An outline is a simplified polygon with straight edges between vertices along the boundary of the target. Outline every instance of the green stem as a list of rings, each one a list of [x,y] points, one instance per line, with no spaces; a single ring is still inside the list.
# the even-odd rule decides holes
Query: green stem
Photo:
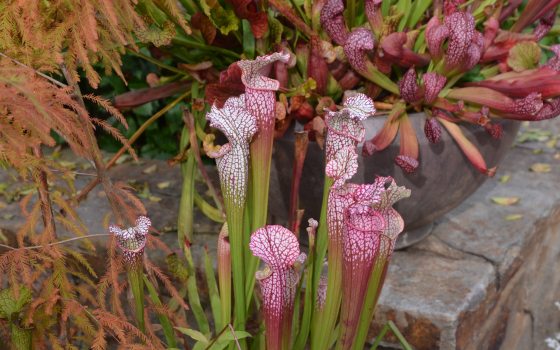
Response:
[[[163,332],[167,343],[167,347],[172,348],[176,348],[177,344],[174,333],[172,325],[168,317],[164,314],[158,312],[158,318],[162,327]],[[143,276],[143,280],[147,288],[150,298],[154,304],[158,307],[162,307],[163,305],[154,286],[144,274]]]
[[[209,295],[212,313],[214,319],[215,327],[216,334],[220,329],[225,328],[222,320],[222,314],[223,310],[216,280],[215,273],[212,262],[206,249],[204,252],[204,263],[205,275],[208,288],[208,293]]]
[[[373,63],[368,61],[366,64],[366,68],[365,71],[360,72],[365,78],[394,94],[400,95],[398,86],[387,76],[378,70],[373,64]]]
[[[231,254],[230,247],[228,242],[229,238],[227,224],[224,225],[220,234],[218,246],[218,279],[221,310],[221,322],[216,322],[217,325],[224,327],[231,323],[231,312],[232,292],[231,287],[232,281],[231,274]],[[216,329],[221,328],[217,326]]]
[[[347,0],[346,4],[347,14],[347,22],[350,29],[350,30],[354,27],[355,23],[356,13],[356,0]]]
[[[171,40],[173,43],[178,45],[213,52],[225,55],[237,59],[241,58],[241,55],[232,51],[218,47],[204,44],[183,36],[177,36]]]
[[[135,308],[135,314],[137,322],[138,328],[145,334],[144,304],[144,292],[143,273],[140,267],[136,267],[128,271],[129,284],[131,288],[134,300]]]
[[[195,180],[196,163],[194,155],[191,151],[188,151],[187,161],[181,164],[181,169],[183,177],[182,191],[179,205],[178,228],[178,240],[180,248],[185,246],[185,240],[192,241],[193,229],[194,190]],[[185,134],[188,139],[188,131],[185,127],[181,139],[181,144],[187,144],[182,141]]]
[[[411,346],[406,340],[395,324],[394,325],[393,321],[389,320],[388,323],[389,327],[403,348],[405,350],[412,350]]]
[[[293,350],[304,350],[309,336],[309,332],[314,308],[315,308],[314,304],[313,283],[313,275],[314,273],[312,264],[313,264],[315,257],[315,245],[313,239],[310,237],[309,246],[309,251],[308,264],[305,270],[306,278],[306,285],[304,297],[304,308],[299,332],[294,343]]]
[[[232,267],[234,298],[234,326],[235,330],[244,330],[247,311],[246,307],[245,286],[245,274],[244,253],[245,248],[243,244],[243,207],[240,207],[226,200],[226,207],[227,219],[230,241],[230,246],[232,262]]]
[[[332,290],[329,296],[329,289],[331,282],[331,261],[329,261],[329,275],[327,291],[327,298],[321,312],[315,311],[312,322],[313,328],[312,330],[311,349],[319,350],[328,348],[328,342],[329,338],[324,334],[331,334],[334,328],[340,305],[340,287],[337,292],[339,295],[337,299]],[[321,214],[317,234],[316,256],[314,260],[313,273],[313,295],[317,297],[319,281],[323,267],[323,261],[326,255],[328,243],[328,235],[327,212],[328,198],[331,187],[334,181],[330,177],[325,177]],[[338,308],[334,307],[338,304]]]
[[[251,174],[250,189],[249,193],[250,197],[248,206],[251,210],[250,215],[251,222],[249,236],[245,237],[244,247],[248,250],[246,292],[249,299],[253,292],[255,283],[255,273],[258,267],[259,260],[251,254],[248,248],[249,239],[250,234],[260,228],[266,225],[268,209],[269,186],[273,139],[272,131],[261,131],[253,141],[250,146],[251,150]]]
[[[200,331],[204,334],[210,333],[210,328],[209,323],[204,310],[200,301],[200,297],[198,291],[196,275],[196,271],[190,247],[185,247],[184,253],[187,263],[188,278],[186,283],[187,285],[187,293],[189,304],[199,328]]]
[[[370,349],[371,350],[376,350],[382,340],[389,329],[389,327],[388,323],[386,323],[376,338]]]
[[[191,75],[187,72],[172,66],[167,65],[156,59],[150,56],[148,56],[140,52],[137,52],[130,49],[127,49],[127,53],[128,53],[143,59],[163,69],[182,75],[186,76],[190,76]]]
[[[378,261],[376,261],[371,273],[367,291],[359,321],[353,348],[356,350],[365,348],[364,347],[374,314],[375,310],[382,288],[388,265],[388,262],[386,258],[380,256]]]

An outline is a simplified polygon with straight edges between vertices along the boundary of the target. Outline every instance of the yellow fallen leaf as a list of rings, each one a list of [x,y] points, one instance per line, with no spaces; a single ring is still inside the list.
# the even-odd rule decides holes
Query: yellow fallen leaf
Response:
[[[547,173],[551,171],[551,167],[550,164],[546,163],[535,163],[530,167],[530,171],[538,173]]]
[[[509,181],[511,177],[510,175],[504,175],[500,177],[499,182],[501,183],[505,183],[509,182]]]
[[[504,217],[505,220],[508,221],[514,221],[519,220],[523,218],[523,215],[521,214],[512,214]]]
[[[76,162],[61,160],[59,160],[58,163],[61,166],[67,169],[69,169],[71,170],[76,168]]]
[[[152,165],[146,168],[142,171],[145,174],[153,174],[157,169],[157,165],[155,164]]]
[[[165,189],[169,187],[171,183],[170,181],[163,181],[165,182],[161,182],[157,184],[157,188],[160,189]]]
[[[559,140],[555,137],[553,138],[547,142],[546,141],[546,146],[549,148],[553,149],[556,148],[558,141]]]
[[[0,241],[2,241],[4,243],[8,243],[8,238],[4,233],[2,229],[0,229]]]
[[[539,148],[535,149],[533,149],[532,153],[535,154],[541,154],[543,153],[543,149]]]
[[[2,218],[5,220],[10,220],[16,215],[9,213],[7,214],[3,214]]]
[[[118,165],[123,163],[132,158],[131,157],[129,154],[125,154],[121,156],[117,159],[115,163]]]
[[[493,203],[500,205],[507,206],[513,205],[519,202],[520,198],[518,197],[492,197],[491,199]]]
[[[154,202],[156,203],[161,201],[163,199],[160,197],[151,195],[148,197],[149,201]]]

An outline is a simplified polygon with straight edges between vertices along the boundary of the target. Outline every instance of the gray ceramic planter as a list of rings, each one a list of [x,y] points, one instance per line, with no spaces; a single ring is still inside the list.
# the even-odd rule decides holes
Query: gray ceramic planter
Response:
[[[359,157],[359,171],[350,182],[359,183],[371,183],[377,175],[392,176],[399,185],[403,185],[412,190],[411,197],[397,203],[396,207],[405,220],[405,231],[398,240],[397,248],[403,248],[409,246],[428,236],[434,221],[457,206],[476,190],[488,178],[473,167],[447,132],[443,131],[441,141],[437,144],[430,144],[423,133],[424,119],[423,115],[410,115],[413,125],[417,132],[420,148],[420,166],[414,174],[406,174],[393,162],[399,151],[398,136],[394,143],[386,150],[369,157]],[[285,224],[289,205],[290,183],[293,159],[293,135],[290,130],[284,139],[276,141],[273,156],[270,209],[273,221]],[[305,208],[305,218],[301,225],[305,225],[309,217],[318,218],[321,204],[323,183],[324,154],[317,144],[310,143],[303,171],[300,190],[300,208]],[[492,139],[482,127],[471,127],[463,128],[464,132],[478,147],[489,166],[497,165],[511,147],[520,126],[518,122],[503,121],[504,134],[501,140]],[[385,117],[373,117],[366,121],[366,139],[369,139],[382,127]]]

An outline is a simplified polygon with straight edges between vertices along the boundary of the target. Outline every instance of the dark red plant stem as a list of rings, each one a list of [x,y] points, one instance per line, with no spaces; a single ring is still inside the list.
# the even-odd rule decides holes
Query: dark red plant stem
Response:
[[[44,227],[46,231],[46,236],[48,239],[52,239],[56,238],[56,229],[52,206],[48,188],[47,175],[45,171],[37,167],[37,174],[35,178],[38,188],[37,188]],[[36,157],[40,159],[44,156],[40,147],[41,146],[33,146],[33,152]]]
[[[523,1],[524,0],[510,0],[507,5],[500,14],[499,19],[500,24],[502,22],[510,16],[515,10],[515,9],[519,7]]]
[[[547,13],[555,8],[559,3],[560,5],[560,0],[529,0],[520,17],[516,23],[512,26],[511,31],[516,32],[520,32],[526,27],[545,15]]]
[[[83,107],[83,111],[79,117],[88,138],[89,139],[84,141],[90,146],[90,155],[97,173],[97,183],[101,183],[105,192],[114,216],[115,221],[118,225],[123,224],[126,217],[127,217],[115,198],[115,194],[112,183],[106,172],[107,168],[96,140],[95,135],[91,127],[86,121],[89,117],[86,113],[85,105],[79,86],[72,78],[65,66],[63,64],[62,69],[63,73],[67,81],[74,91],[74,99]],[[135,221],[132,218],[128,218],[128,220],[132,225]]]
[[[269,4],[275,8],[285,17],[300,31],[310,38],[313,36],[318,34],[311,29],[298,15],[285,1],[286,0],[268,0]]]
[[[362,307],[372,266],[374,265],[370,261],[358,263],[348,262],[343,263],[343,289],[342,306],[340,318],[346,327],[348,327],[349,332],[344,332],[341,337],[342,349],[351,349],[353,342],[357,325]]]
[[[172,96],[177,93],[186,91],[190,87],[191,83],[189,82],[181,81],[167,84],[160,86],[130,91],[114,97],[113,106],[120,110],[132,108],[160,99]]]
[[[298,209],[298,201],[300,185],[303,167],[307,152],[309,140],[307,131],[295,132],[294,153],[294,161],[291,184],[289,218],[289,229],[297,235],[298,233],[297,228],[299,222],[297,213]]]

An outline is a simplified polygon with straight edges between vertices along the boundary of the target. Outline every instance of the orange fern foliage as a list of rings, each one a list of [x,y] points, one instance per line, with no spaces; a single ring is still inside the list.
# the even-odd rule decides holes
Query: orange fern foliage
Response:
[[[109,0],[88,0],[68,1],[64,0],[42,1],[25,1],[9,0],[0,2],[0,52],[41,71],[57,72],[62,64],[66,66],[73,81],[79,81],[78,67],[83,67],[90,85],[95,88],[99,85],[100,77],[93,66],[98,63],[102,64],[107,72],[113,70],[124,80],[121,69],[121,57],[126,47],[136,48],[134,34],[137,33],[139,38],[147,37],[144,34],[155,21],[148,16],[141,16],[135,7],[140,6],[147,8],[147,12],[165,13],[186,32],[190,34],[190,29],[176,1],[163,0],[159,1]],[[168,22],[155,24],[163,26]]]
[[[125,348],[164,349],[157,332],[148,315],[145,334],[132,324],[131,308],[125,303],[128,289],[124,268],[113,237],[107,239],[107,252],[98,252],[92,242],[86,238],[71,246],[62,245],[58,234],[62,234],[69,241],[89,235],[88,230],[77,213],[74,200],[76,193],[72,172],[43,154],[43,150],[56,146],[58,139],[63,139],[75,155],[87,159],[93,166],[113,211],[113,220],[133,222],[137,216],[147,211],[128,184],[111,182],[95,137],[95,130],[100,128],[121,142],[135,158],[134,151],[119,131],[104,119],[88,114],[83,99],[98,105],[126,127],[126,120],[108,101],[94,95],[82,95],[78,86],[80,68],[92,87],[97,87],[100,81],[99,67],[104,68],[106,75],[113,71],[125,80],[121,70],[121,55],[128,49],[136,49],[136,40],[161,44],[170,38],[170,28],[190,33],[190,28],[178,3],[172,0],[67,0],[33,1],[9,0],[0,2],[0,166],[13,167],[32,190],[21,199],[20,206],[25,220],[15,233],[13,247],[0,246],[0,296],[18,307],[4,315],[0,304],[0,335],[4,341],[5,327],[12,327],[12,341],[16,330],[26,337],[34,349],[112,348],[116,341]],[[151,309],[171,320],[173,325],[187,325],[183,311],[189,307],[170,279],[145,256],[144,268],[158,289],[165,289],[160,298],[174,301],[183,308],[174,312],[163,306],[153,305]],[[164,243],[155,237],[150,237],[147,247],[171,253]],[[106,258],[105,267],[92,266],[92,256]],[[66,83],[61,83],[52,77],[64,77]],[[158,288],[157,281],[165,288]]]
[[[37,161],[28,149],[45,145],[53,148],[56,144],[52,131],[64,139],[75,154],[87,158],[91,158],[90,150],[92,146],[87,135],[87,128],[95,128],[85,108],[73,99],[71,89],[59,87],[38,76],[30,69],[16,67],[3,58],[0,63],[0,156],[6,162],[19,169],[32,165],[38,166]]]

